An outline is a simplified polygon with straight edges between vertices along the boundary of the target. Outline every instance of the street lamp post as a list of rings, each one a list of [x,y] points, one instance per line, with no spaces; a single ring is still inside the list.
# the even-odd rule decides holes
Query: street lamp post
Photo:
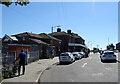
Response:
[[[90,41],[91,43],[91,51],[92,49],[92,41]]]
[[[59,25],[57,26],[52,26],[51,31],[52,29],[52,33],[53,33],[53,29],[57,27],[58,28],[61,26]]]
[[[97,43],[97,50],[99,46]]]
[[[52,33],[53,33],[53,29],[56,27],[61,27],[59,26],[52,26],[51,31],[52,29]],[[53,38],[52,40],[52,47],[53,45]]]
[[[52,26],[51,31],[53,34],[53,29],[57,27],[58,28],[61,26]],[[53,37],[52,39],[52,44],[51,42],[52,46],[55,46],[53,41]],[[59,46],[61,44],[60,40],[59,42]],[[60,46],[58,50],[60,53]]]

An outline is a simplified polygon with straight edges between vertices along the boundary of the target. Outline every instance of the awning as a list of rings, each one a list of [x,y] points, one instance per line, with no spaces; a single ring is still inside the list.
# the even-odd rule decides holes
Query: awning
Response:
[[[22,44],[9,44],[7,45],[14,46],[30,46],[32,45]]]
[[[82,44],[72,43],[68,43],[68,46],[80,46],[86,48],[88,47]]]

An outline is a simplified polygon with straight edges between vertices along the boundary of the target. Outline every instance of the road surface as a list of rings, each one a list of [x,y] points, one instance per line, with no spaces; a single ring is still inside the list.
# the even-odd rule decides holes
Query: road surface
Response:
[[[100,59],[99,54],[92,54],[87,58],[83,58],[74,62],[74,63],[69,64],[65,64],[61,65],[60,64],[56,64],[46,69],[42,75],[40,79],[40,82],[118,82],[118,63],[108,62],[102,63]]]

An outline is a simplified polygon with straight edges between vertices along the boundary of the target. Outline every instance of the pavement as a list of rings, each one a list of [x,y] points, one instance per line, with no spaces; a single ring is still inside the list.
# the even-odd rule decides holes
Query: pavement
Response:
[[[52,65],[58,62],[59,61],[58,57],[54,57],[53,59],[41,59],[32,63],[31,63],[27,65],[26,66],[26,70],[24,75],[16,76],[12,78],[4,79],[2,82],[2,83],[7,82],[36,82],[37,83],[38,82],[40,77],[44,70],[51,66]]]

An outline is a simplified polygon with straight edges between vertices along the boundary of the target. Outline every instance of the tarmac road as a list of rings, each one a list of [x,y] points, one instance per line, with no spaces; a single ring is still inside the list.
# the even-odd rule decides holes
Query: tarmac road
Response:
[[[101,62],[99,54],[92,54],[87,58],[83,58],[74,62],[75,63],[70,64],[66,64],[60,65],[61,64],[56,64],[46,69],[42,75],[40,79],[40,82],[118,82],[118,63],[109,62],[103,63]]]

